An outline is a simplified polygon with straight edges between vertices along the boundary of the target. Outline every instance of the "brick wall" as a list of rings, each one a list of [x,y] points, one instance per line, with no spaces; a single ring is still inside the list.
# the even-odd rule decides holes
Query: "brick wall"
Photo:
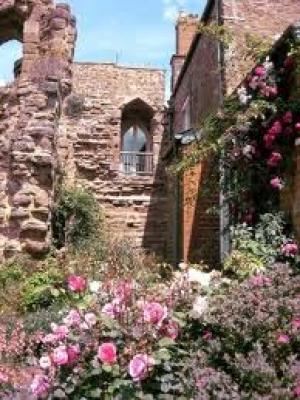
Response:
[[[245,45],[245,34],[250,33],[256,36],[268,38],[273,42],[289,25],[300,17],[300,1],[296,0],[223,0],[221,3],[220,18],[224,21],[224,25],[234,33],[234,41],[224,53],[224,68],[218,63],[218,43],[205,35],[198,35],[186,58],[185,62],[174,89],[171,102],[174,108],[174,119],[173,130],[176,134],[184,129],[184,115],[182,110],[187,98],[190,98],[192,126],[196,129],[202,119],[210,113],[217,111],[222,99],[220,85],[227,94],[234,90],[253,66],[251,61],[244,59]],[[212,264],[219,261],[220,233],[220,222],[218,217],[206,214],[206,209],[218,204],[218,195],[213,193],[210,197],[204,196],[202,186],[205,181],[204,176],[218,169],[218,162],[211,165],[203,162],[193,170],[185,174],[181,191],[181,221],[183,234],[181,239],[182,257],[186,260],[198,261],[202,259]],[[204,19],[206,23],[217,22],[217,1],[209,1]],[[183,150],[188,151],[188,147]]]
[[[223,14],[224,24],[233,34],[234,40],[225,53],[225,60],[226,64],[225,73],[225,84],[226,92],[229,93],[236,88],[253,66],[252,62],[243,60],[240,54],[244,52],[245,46],[245,35],[249,33],[257,37],[266,39],[272,43],[292,24],[300,19],[300,1],[296,0],[223,0]]]
[[[79,95],[84,101],[83,112],[75,118],[65,115],[60,128],[61,133],[59,146],[63,168],[69,181],[84,185],[93,191],[104,210],[110,232],[121,236],[125,234],[135,241],[136,245],[143,247],[160,255],[164,254],[166,246],[166,209],[165,172],[162,156],[167,143],[163,126],[164,116],[165,78],[164,71],[147,68],[128,68],[111,64],[82,64],[73,65],[74,83],[74,91],[72,95]],[[154,161],[154,172],[150,175],[129,175],[122,172],[120,160],[122,119],[122,110],[135,99],[139,99],[152,110],[153,114],[150,125],[150,131]]]

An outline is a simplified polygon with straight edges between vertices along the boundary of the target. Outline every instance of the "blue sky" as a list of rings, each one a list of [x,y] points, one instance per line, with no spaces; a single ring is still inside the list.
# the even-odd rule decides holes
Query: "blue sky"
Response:
[[[117,58],[120,64],[157,67],[168,69],[170,56],[174,51],[175,42],[174,21],[175,16],[179,9],[189,12],[202,13],[206,0],[72,0],[67,0],[77,18],[78,30],[78,38],[75,59],[79,61],[91,61],[100,62],[104,61],[115,62]],[[13,61],[19,57],[21,52],[21,46],[15,42],[10,42],[0,47],[0,80],[10,80]]]

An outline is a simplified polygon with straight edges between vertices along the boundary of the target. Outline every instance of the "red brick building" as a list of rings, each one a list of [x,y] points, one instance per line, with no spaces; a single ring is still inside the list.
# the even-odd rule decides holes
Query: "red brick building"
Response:
[[[191,132],[197,132],[200,123],[205,117],[221,108],[224,97],[232,92],[239,84],[248,71],[253,67],[251,61],[244,57],[245,53],[247,33],[256,37],[268,39],[272,42],[284,32],[286,28],[300,18],[300,2],[296,0],[209,0],[201,20],[204,25],[219,24],[232,33],[233,40],[227,48],[213,35],[202,34],[197,29],[197,15],[180,15],[176,28],[176,54],[171,58],[172,74],[172,94],[170,104],[172,133],[184,143],[192,141]],[[216,183],[214,192],[208,197],[203,190],[203,183],[206,178],[218,175],[219,163],[214,160],[207,160],[184,174],[174,193],[177,200],[174,209],[175,221],[172,226],[173,240],[179,235],[179,239],[174,245],[174,259],[196,262],[202,260],[214,265],[219,263],[226,251],[227,243],[224,230],[226,214],[208,214],[207,209],[221,204],[222,196]],[[180,146],[180,151],[188,151],[189,146]]]

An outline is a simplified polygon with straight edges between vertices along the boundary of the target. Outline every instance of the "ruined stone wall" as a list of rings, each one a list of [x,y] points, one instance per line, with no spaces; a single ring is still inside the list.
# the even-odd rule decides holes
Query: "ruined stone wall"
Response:
[[[71,15],[69,6],[62,4],[55,5],[52,0],[0,0],[0,45],[12,39],[17,39],[23,43],[23,59],[20,73],[13,83],[0,89],[0,258],[7,257],[21,251],[39,255],[48,250],[51,240],[51,211],[57,160],[56,152],[57,127],[60,116],[60,103],[71,90],[71,66],[76,36],[75,20]]]
[[[64,107],[64,116],[61,122],[59,145],[62,169],[65,175],[65,181],[74,184],[83,185],[93,191],[103,208],[111,234],[122,236],[126,235],[135,241],[136,245],[161,255],[165,253],[166,241],[166,201],[165,186],[166,182],[164,164],[162,158],[167,142],[164,131],[164,112],[165,76],[163,71],[147,68],[131,68],[108,64],[77,63],[73,65],[74,83],[74,90],[72,94],[66,101]],[[121,149],[122,111],[129,105],[136,102],[152,112],[150,131],[154,161],[154,170],[152,174],[126,174],[121,171],[120,153]],[[71,116],[68,108],[81,99],[83,105]]]

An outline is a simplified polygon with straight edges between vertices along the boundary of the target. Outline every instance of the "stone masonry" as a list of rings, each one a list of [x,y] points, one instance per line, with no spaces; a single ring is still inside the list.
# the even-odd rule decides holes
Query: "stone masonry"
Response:
[[[51,240],[50,222],[57,162],[57,150],[56,146],[58,126],[63,98],[70,93],[72,82],[71,66],[76,36],[76,23],[70,12],[69,6],[62,4],[55,5],[52,0],[0,0],[0,45],[15,38],[23,43],[23,58],[15,80],[12,84],[0,88],[0,259],[22,251],[38,256],[48,250]]]
[[[157,69],[124,67],[113,64],[74,63],[73,68],[73,92],[64,102],[64,114],[60,124],[60,130],[58,146],[61,157],[61,165],[64,172],[66,181],[73,185],[82,185],[90,189],[96,196],[107,219],[107,225],[112,235],[127,236],[138,246],[159,255],[164,255],[166,246],[166,178],[163,157],[168,141],[165,134],[164,124],[165,110],[164,102],[165,96],[165,76],[163,71]],[[153,154],[153,171],[143,174],[129,174],[122,171],[121,155],[122,145],[122,125],[127,123],[124,119],[131,108],[134,117],[147,124],[149,146],[148,151]],[[69,113],[69,108],[74,102],[82,105],[73,115]]]

